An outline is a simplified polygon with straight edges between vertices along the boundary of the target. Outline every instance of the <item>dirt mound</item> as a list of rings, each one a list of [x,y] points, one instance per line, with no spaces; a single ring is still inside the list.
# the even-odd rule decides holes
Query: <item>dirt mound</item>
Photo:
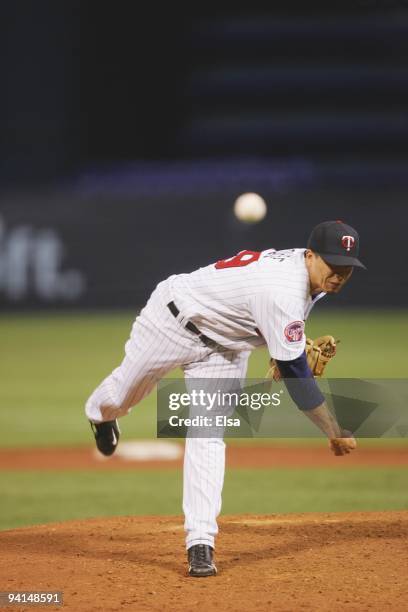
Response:
[[[215,558],[220,572],[216,578],[194,579],[186,576],[182,517],[117,517],[60,523],[0,532],[0,591],[35,590],[56,590],[64,592],[64,609],[79,612],[124,610],[135,611],[158,610],[267,610],[294,612],[299,610],[344,611],[408,610],[406,571],[408,565],[408,511],[394,512],[338,514],[303,514],[259,516],[233,516],[221,518]],[[13,610],[29,610],[27,605]]]

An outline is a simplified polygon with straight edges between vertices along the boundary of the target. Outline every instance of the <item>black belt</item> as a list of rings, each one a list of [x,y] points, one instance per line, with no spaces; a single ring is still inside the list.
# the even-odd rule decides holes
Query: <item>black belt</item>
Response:
[[[187,329],[199,337],[203,344],[211,348],[217,347],[218,346],[217,342],[216,342],[204,334],[200,332],[200,331],[190,320],[183,326]],[[168,302],[167,307],[176,319],[180,313],[179,309],[177,307],[173,301],[169,303]]]

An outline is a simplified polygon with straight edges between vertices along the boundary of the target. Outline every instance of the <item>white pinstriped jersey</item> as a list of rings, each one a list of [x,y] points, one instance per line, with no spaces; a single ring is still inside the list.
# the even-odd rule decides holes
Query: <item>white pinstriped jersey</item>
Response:
[[[271,355],[282,360],[294,359],[302,353],[305,345],[304,324],[313,304],[309,291],[309,278],[304,259],[304,249],[277,251],[271,249],[260,253],[244,251],[228,260],[221,261],[188,274],[174,275],[159,284],[134,322],[130,337],[126,343],[124,360],[94,391],[86,403],[86,417],[95,423],[112,420],[125,414],[151,392],[157,381],[174,368],[181,366],[188,385],[195,386],[197,379],[212,379],[216,386],[245,378],[249,352],[266,341]],[[218,532],[217,517],[221,508],[221,497],[225,467],[225,443],[219,438],[198,438],[187,436],[185,447],[183,509],[185,514],[186,548],[202,543],[214,547],[214,538]],[[205,334],[228,349],[224,351],[210,349],[192,333],[181,326],[191,320]],[[177,321],[166,306],[173,299],[180,312]]]
[[[313,301],[310,295],[309,277],[304,258],[305,249],[292,249],[280,251],[270,249],[260,252],[242,251],[236,256],[199,269],[189,274],[172,275],[168,280],[170,292],[180,312],[179,322],[190,320],[205,334],[225,347],[236,350],[249,350],[267,343],[271,357],[281,360],[290,360],[299,357],[305,348],[304,322],[309,314],[314,302],[326,294],[321,293]]]

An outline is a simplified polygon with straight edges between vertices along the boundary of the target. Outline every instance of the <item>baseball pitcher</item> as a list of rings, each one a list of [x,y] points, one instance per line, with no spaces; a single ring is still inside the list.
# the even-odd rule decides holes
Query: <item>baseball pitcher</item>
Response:
[[[314,341],[307,340],[304,331],[305,322],[313,306],[327,294],[337,294],[351,277],[354,267],[365,268],[359,260],[359,237],[356,230],[340,221],[328,221],[315,226],[306,247],[278,251],[271,249],[260,252],[245,251],[187,274],[173,275],[158,285],[135,321],[125,348],[125,356],[121,364],[97,387],[86,403],[86,415],[91,424],[99,451],[110,456],[116,449],[120,434],[117,418],[125,415],[148,394],[166,373],[178,366],[182,367],[187,384],[190,379],[245,379],[249,353],[257,347],[267,344],[271,359],[269,377],[276,379],[282,377],[293,400],[301,411],[327,436],[330,449],[338,456],[344,455],[355,449],[356,443],[352,435],[342,431],[326,405],[314,378],[321,375],[327,362],[335,354],[336,342],[330,335]],[[187,438],[185,443],[183,501],[189,575],[197,577],[216,575],[213,555],[225,468],[225,442],[220,438]],[[291,379],[302,379],[302,386],[290,384]]]

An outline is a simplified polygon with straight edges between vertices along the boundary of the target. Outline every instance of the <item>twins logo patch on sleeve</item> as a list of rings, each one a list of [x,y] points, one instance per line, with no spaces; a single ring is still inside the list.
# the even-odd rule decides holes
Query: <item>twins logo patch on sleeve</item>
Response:
[[[291,343],[296,343],[302,341],[304,330],[305,325],[303,321],[298,320],[290,323],[285,327],[284,332],[287,341]]]

